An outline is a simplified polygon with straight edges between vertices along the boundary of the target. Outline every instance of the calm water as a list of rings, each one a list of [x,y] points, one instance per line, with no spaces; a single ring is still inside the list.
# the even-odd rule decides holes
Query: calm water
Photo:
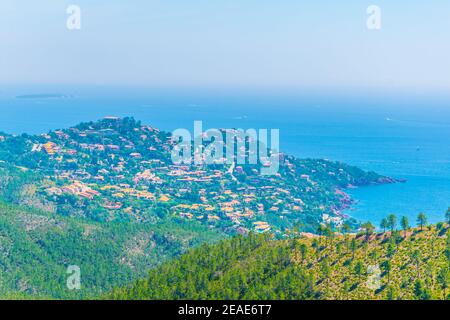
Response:
[[[11,133],[41,133],[52,129],[68,127],[83,121],[96,120],[107,115],[124,116],[133,116],[144,123],[166,130],[185,128],[193,130],[193,120],[202,120],[205,128],[279,128],[281,148],[285,152],[301,157],[325,158],[339,160],[387,175],[408,179],[408,183],[355,189],[350,192],[359,202],[349,213],[354,217],[376,223],[384,216],[390,213],[409,216],[413,222],[418,212],[424,211],[432,222],[442,220],[445,211],[450,205],[450,98],[402,95],[379,96],[372,94],[340,94],[255,92],[243,94],[238,92],[217,91],[192,93],[180,90],[175,91],[159,90],[160,91],[96,88],[42,88],[0,88],[0,131]],[[16,95],[49,94],[46,98],[17,99]],[[63,98],[55,98],[52,94],[64,94]]]

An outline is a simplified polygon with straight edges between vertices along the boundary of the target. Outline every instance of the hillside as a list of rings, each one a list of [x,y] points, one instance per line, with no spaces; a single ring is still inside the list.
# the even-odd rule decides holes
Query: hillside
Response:
[[[122,223],[103,224],[83,219],[66,218],[41,211],[0,203],[0,298],[57,298],[61,299],[74,298],[85,298],[106,292],[116,285],[123,285],[146,274],[147,270],[174,256],[181,254],[191,247],[204,242],[213,242],[221,237],[218,234],[191,223],[174,225],[169,223],[157,225]],[[81,273],[81,290],[69,290],[66,285],[68,277],[67,268],[72,265],[79,266]]]
[[[360,223],[341,212],[354,202],[345,192],[345,188],[397,182],[390,178],[341,163],[326,160],[300,159],[280,153],[280,166],[278,174],[266,176],[259,174],[263,163],[236,165],[208,165],[204,164],[174,165],[169,154],[173,146],[171,135],[130,118],[108,117],[99,121],[85,123],[39,135],[18,135],[0,134],[0,297],[19,297],[84,298],[98,295],[142,277],[151,269],[203,243],[213,243],[217,240],[240,234],[267,233],[278,239],[288,238],[295,232],[315,232],[321,224],[328,223],[357,230]],[[67,291],[67,266],[76,265],[81,268],[83,291]]]
[[[336,235],[328,237],[315,237],[286,240],[271,240],[269,235],[238,237],[224,241],[217,245],[203,246],[190,252],[151,271],[146,280],[141,280],[124,289],[117,289],[107,298],[118,299],[445,299],[450,299],[447,288],[449,282],[450,236],[447,225],[441,224],[423,229],[413,229],[406,232],[352,235]]]
[[[298,226],[307,232],[314,232],[320,223],[331,221],[336,224],[347,222],[355,226],[357,222],[344,215],[341,211],[351,205],[352,200],[344,191],[349,187],[396,182],[392,179],[341,163],[324,160],[299,159],[281,153],[279,173],[265,177],[259,173],[263,163],[235,165],[220,164],[210,165],[203,164],[177,165],[172,163],[170,153],[173,146],[171,134],[143,124],[131,118],[122,119],[109,117],[99,121],[80,124],[71,128],[52,131],[41,135],[0,135],[0,193],[10,202],[39,208],[65,216],[85,218],[100,222],[118,221],[159,223],[169,220],[187,221],[191,220],[229,235],[241,233],[270,231],[282,237]]]

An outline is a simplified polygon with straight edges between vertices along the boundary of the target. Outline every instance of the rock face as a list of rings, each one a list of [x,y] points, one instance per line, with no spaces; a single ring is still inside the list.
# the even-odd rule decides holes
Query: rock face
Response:
[[[377,184],[390,184],[400,182],[406,182],[406,180],[404,179],[396,179],[389,177],[379,177],[381,178],[377,179]]]

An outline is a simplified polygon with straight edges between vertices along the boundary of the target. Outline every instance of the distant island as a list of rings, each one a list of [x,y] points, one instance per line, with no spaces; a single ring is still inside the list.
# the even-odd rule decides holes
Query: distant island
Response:
[[[49,93],[51,94],[33,94],[19,95],[14,98],[18,99],[56,99],[69,98],[73,97],[71,95],[59,94]]]

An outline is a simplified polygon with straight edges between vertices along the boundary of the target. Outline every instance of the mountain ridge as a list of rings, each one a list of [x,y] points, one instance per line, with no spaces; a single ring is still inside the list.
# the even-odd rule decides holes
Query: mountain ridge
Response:
[[[116,289],[101,299],[127,299],[138,300],[157,299],[182,300],[186,299],[203,300],[317,300],[409,300],[450,299],[447,288],[450,280],[450,239],[449,226],[441,223],[435,226],[429,226],[425,228],[413,228],[404,233],[398,231],[373,234],[362,233],[355,235],[333,233],[328,236],[301,237],[288,240],[274,240],[268,235],[251,235],[247,237],[238,236],[215,245],[205,246],[195,249],[150,271],[147,278],[141,279],[126,287]]]

